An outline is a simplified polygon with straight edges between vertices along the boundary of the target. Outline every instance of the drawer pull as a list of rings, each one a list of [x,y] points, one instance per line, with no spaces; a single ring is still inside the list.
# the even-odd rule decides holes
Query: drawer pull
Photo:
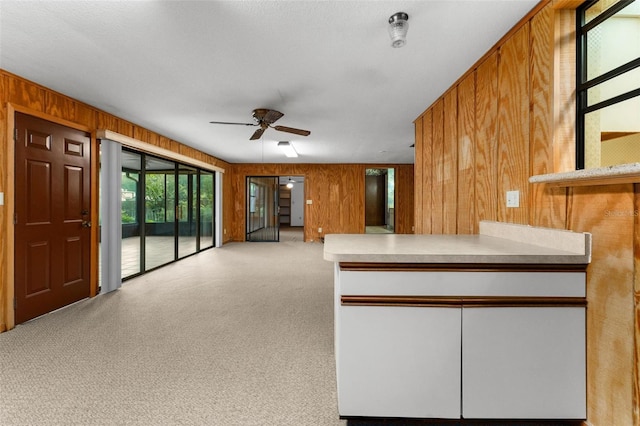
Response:
[[[370,296],[344,295],[340,297],[342,306],[398,306],[421,307],[463,307],[467,308],[480,307],[587,307],[587,302],[585,298],[577,297],[485,297],[480,296],[470,297],[428,296]]]

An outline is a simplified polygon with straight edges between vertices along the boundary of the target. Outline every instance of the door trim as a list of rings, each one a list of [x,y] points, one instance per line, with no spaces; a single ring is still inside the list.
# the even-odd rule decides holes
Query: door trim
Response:
[[[5,212],[6,240],[3,244],[7,251],[7,262],[4,280],[6,284],[4,291],[6,330],[0,330],[0,332],[15,328],[15,312],[13,303],[15,295],[15,272],[14,268],[15,254],[15,241],[13,219],[15,212],[15,143],[14,139],[15,117],[16,112],[21,113],[45,120],[90,134],[90,140],[91,154],[90,159],[91,199],[91,223],[99,224],[98,188],[99,183],[98,178],[99,160],[96,135],[95,131],[84,125],[56,117],[42,112],[18,105],[7,103],[7,162],[6,166],[7,176],[5,191]],[[99,227],[95,226],[91,228],[90,297],[94,297],[97,293],[98,283],[98,245]]]

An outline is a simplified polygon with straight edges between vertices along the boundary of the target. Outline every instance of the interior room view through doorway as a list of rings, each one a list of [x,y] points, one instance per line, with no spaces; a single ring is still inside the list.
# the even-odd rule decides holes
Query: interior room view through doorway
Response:
[[[279,176],[279,209],[280,241],[304,241],[304,185],[305,181],[304,176],[295,176]]]
[[[248,176],[246,182],[246,242],[277,242],[283,240],[303,240],[304,230],[304,176]]]
[[[394,213],[395,207],[395,168],[370,168],[365,170],[365,233],[394,233],[395,225],[395,217]]]

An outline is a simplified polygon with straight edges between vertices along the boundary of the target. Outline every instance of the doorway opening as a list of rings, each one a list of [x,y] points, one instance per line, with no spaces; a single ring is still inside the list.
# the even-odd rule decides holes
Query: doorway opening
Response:
[[[394,233],[395,227],[395,168],[371,168],[365,170],[365,233]]]
[[[304,176],[279,176],[279,211],[280,241],[287,241],[291,242],[298,241],[304,241]]]

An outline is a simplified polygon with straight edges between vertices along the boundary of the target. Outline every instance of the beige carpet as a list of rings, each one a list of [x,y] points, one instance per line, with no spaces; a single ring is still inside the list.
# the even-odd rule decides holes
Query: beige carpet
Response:
[[[322,259],[322,244],[301,242],[299,235],[292,235],[277,243],[230,243],[222,248],[210,250],[129,281],[118,291],[88,300],[36,319],[0,336],[0,425],[340,425],[336,404],[333,347],[332,264]]]

